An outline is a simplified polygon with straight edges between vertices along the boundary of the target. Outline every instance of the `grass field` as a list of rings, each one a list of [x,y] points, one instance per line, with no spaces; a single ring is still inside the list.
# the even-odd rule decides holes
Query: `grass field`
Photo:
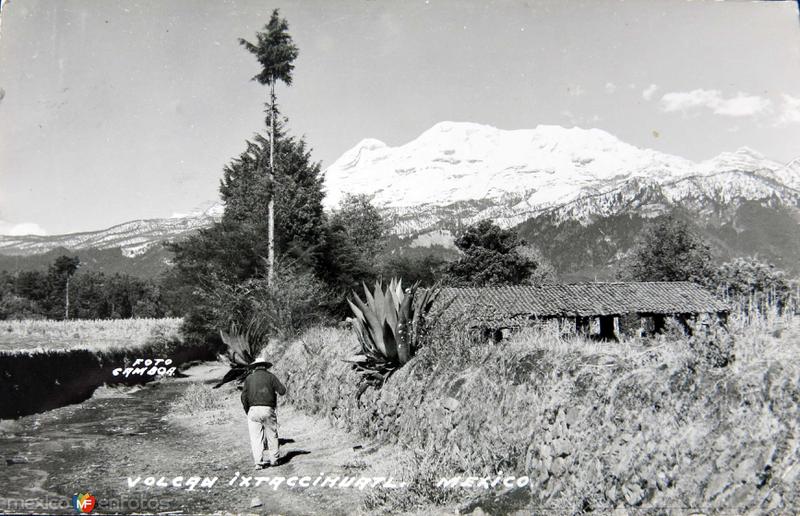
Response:
[[[215,359],[219,351],[213,342],[185,342],[179,332],[181,319],[132,319],[128,320],[90,320],[56,321],[30,320],[0,322],[0,419],[14,418],[85,401],[99,385],[110,383],[142,383],[152,380],[152,376],[132,376],[128,378],[112,374],[115,369],[129,366],[138,358],[153,358],[170,359],[176,368],[190,361]]]
[[[160,319],[75,320],[65,321],[39,320],[14,320],[0,321],[0,351],[30,351],[37,350],[82,349],[97,351],[105,351],[127,347],[138,347],[155,338],[167,340],[178,337],[178,331],[182,318],[164,318]]]

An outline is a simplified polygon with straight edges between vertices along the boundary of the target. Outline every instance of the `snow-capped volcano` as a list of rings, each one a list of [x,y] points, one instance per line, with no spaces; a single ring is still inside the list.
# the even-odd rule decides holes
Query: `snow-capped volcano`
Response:
[[[611,262],[627,251],[643,220],[679,208],[729,256],[764,253],[780,264],[794,268],[800,255],[800,158],[785,165],[771,160],[748,147],[697,162],[649,149],[637,148],[602,130],[541,125],[533,129],[505,130],[473,123],[441,122],[403,146],[391,147],[376,139],[364,139],[325,170],[327,208],[335,208],[346,193],[369,194],[391,221],[397,246],[448,246],[458,229],[486,217],[505,227],[517,227],[522,234],[538,244],[561,270],[590,270]],[[162,241],[178,239],[221,218],[222,205],[211,201],[186,214],[176,214],[169,218],[134,221],[99,231],[67,235],[10,237],[0,235],[0,256],[33,256],[59,249],[120,250],[126,258],[146,258],[160,249]]]
[[[447,205],[460,201],[491,198],[526,190],[535,195],[533,201],[556,202],[570,198],[573,193],[583,188],[617,181],[655,165],[671,176],[690,167],[692,163],[686,160],[634,147],[601,130],[566,129],[558,126],[539,126],[535,129],[508,131],[473,123],[441,122],[408,144],[398,147],[389,147],[377,140],[365,139],[346,153],[327,169],[328,204],[336,205],[342,192],[375,194],[374,201],[379,205],[389,207],[411,206],[423,204]]]
[[[376,139],[365,139],[345,153],[326,170],[327,205],[334,208],[345,193],[372,195],[374,204],[398,215],[400,232],[426,230],[444,207],[474,205],[472,209],[460,210],[463,222],[479,218],[493,218],[505,225],[512,225],[543,211],[560,208],[608,194],[634,195],[630,188],[640,189],[644,185],[662,187],[668,200],[677,203],[696,197],[700,193],[724,200],[734,198],[797,197],[800,186],[800,166],[776,163],[748,148],[721,154],[713,159],[697,162],[653,150],[635,147],[602,130],[540,125],[534,129],[504,130],[473,123],[441,122],[408,143],[398,147],[390,147]],[[568,209],[570,217],[591,216],[595,210],[608,211],[601,201],[579,213]],[[409,219],[411,210],[419,220],[415,224]]]

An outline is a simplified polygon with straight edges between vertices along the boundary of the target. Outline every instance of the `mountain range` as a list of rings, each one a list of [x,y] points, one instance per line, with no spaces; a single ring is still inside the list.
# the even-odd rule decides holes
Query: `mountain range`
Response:
[[[511,227],[542,214],[554,214],[559,221],[573,219],[586,223],[598,216],[610,215],[628,207],[643,190],[656,189],[662,191],[666,202],[685,204],[702,211],[714,203],[731,204],[743,199],[751,200],[775,197],[796,206],[800,187],[800,159],[785,165],[770,160],[747,147],[699,163],[675,156],[630,145],[602,130],[540,126],[534,129],[506,131],[478,124],[444,122],[436,125],[408,144],[391,148],[376,140],[364,140],[347,152],[326,170],[327,204],[334,207],[344,192],[374,194],[373,202],[396,216],[395,229],[399,235],[418,233],[447,226],[456,220],[466,225],[482,218],[491,218],[501,225]],[[639,202],[636,207],[648,212],[653,208]]]
[[[579,277],[603,276],[632,246],[635,235],[648,219],[669,212],[681,213],[712,243],[720,258],[753,253],[796,272],[800,252],[800,158],[787,164],[772,161],[752,149],[743,148],[699,162],[628,144],[602,130],[540,125],[533,129],[505,130],[473,123],[441,122],[406,144],[394,147],[374,139],[363,139],[326,169],[326,208],[334,208],[346,193],[368,194],[391,222],[396,247],[448,248],[461,227],[489,217],[502,226],[516,228],[543,251],[560,272]],[[0,255],[38,255],[55,250],[119,249],[120,255],[131,260],[153,253],[162,241],[179,237],[209,224],[221,214],[221,205],[209,205],[185,217],[136,221],[95,232],[43,237],[0,237]],[[7,260],[0,256],[1,268]]]

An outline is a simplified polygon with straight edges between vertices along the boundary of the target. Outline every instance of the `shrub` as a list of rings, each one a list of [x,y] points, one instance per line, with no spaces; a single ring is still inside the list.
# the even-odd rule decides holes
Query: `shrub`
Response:
[[[787,510],[800,504],[796,487],[800,472],[800,450],[796,442],[800,418],[796,401],[800,396],[800,321],[787,315],[775,323],[784,328],[778,337],[761,320],[756,327],[733,314],[730,323],[736,360],[725,368],[715,368],[700,339],[660,335],[651,340],[636,338],[612,344],[562,336],[549,328],[521,331],[499,345],[487,343],[456,326],[435,328],[425,347],[378,390],[369,388],[358,399],[353,372],[341,360],[359,346],[351,334],[342,330],[313,329],[291,343],[276,366],[289,374],[293,395],[290,401],[300,408],[329,417],[336,424],[378,440],[398,444],[413,453],[402,480],[417,480],[421,485],[397,495],[375,493],[368,503],[375,506],[389,502],[404,510],[426,502],[448,503],[474,496],[468,490],[444,493],[429,484],[441,477],[507,474],[531,477],[530,496],[520,510],[607,513],[618,507],[659,512],[674,507],[743,513]]]
[[[230,391],[212,389],[208,385],[199,383],[191,383],[175,401],[171,405],[171,410],[179,414],[194,415],[209,410],[224,409],[226,398],[230,397]]]
[[[418,283],[424,287],[430,287],[443,279],[449,260],[431,253],[421,255],[407,254],[387,254],[382,257],[382,261],[379,267],[380,276],[384,278],[400,277],[411,284]]]
[[[793,292],[791,283],[783,271],[776,269],[774,265],[761,261],[757,257],[737,258],[720,266],[713,279],[719,293],[743,306],[749,306],[763,314],[770,306],[774,306],[781,312],[791,301]]]
[[[262,275],[233,285],[220,281],[214,283],[203,291],[204,305],[209,307],[209,313],[215,333],[222,329],[228,330],[233,324],[242,329],[255,326],[260,335],[290,338],[306,328],[326,321],[326,308],[331,302],[331,297],[322,283],[310,272],[296,270],[289,264],[277,262],[272,286],[269,285],[266,277]]]
[[[490,220],[484,220],[471,225],[454,243],[462,253],[460,257],[448,265],[447,281],[455,285],[474,286],[519,284],[527,282],[538,266],[531,249],[526,247],[526,242],[517,235],[513,230],[500,228]]]
[[[692,281],[705,284],[712,275],[710,247],[697,234],[692,231],[687,222],[669,215],[655,221],[643,229],[633,250],[620,272],[620,278],[637,281]]]

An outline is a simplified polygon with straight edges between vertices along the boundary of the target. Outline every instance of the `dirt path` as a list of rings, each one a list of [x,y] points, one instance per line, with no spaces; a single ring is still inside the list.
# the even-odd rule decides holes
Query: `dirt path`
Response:
[[[254,479],[242,486],[241,477],[311,477],[310,483],[319,477],[399,476],[400,451],[390,447],[373,447],[350,434],[331,427],[327,421],[300,413],[287,406],[278,407],[280,437],[286,441],[281,451],[289,460],[274,468],[255,472],[251,461],[245,417],[236,395],[227,396],[222,407],[201,411],[193,416],[172,414],[169,407],[192,383],[213,381],[224,373],[224,367],[217,364],[204,364],[188,370],[188,378],[175,378],[136,388],[102,388],[86,402],[0,424],[0,453],[4,460],[0,467],[0,512],[75,513],[69,502],[73,493],[90,491],[101,503],[95,512],[184,513],[327,514],[363,514],[363,500],[371,489],[287,486],[284,481],[277,488],[266,481],[256,488]],[[189,477],[217,478],[212,487],[187,488]],[[145,485],[149,476],[180,487]],[[253,506],[255,497],[261,505]]]

